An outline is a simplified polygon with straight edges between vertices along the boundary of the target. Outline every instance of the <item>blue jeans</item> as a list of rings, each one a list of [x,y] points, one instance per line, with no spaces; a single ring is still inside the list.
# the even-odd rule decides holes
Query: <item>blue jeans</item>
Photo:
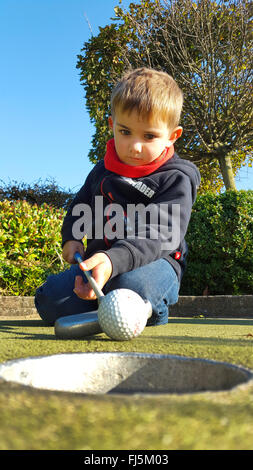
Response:
[[[105,294],[115,289],[122,288],[130,289],[136,292],[144,299],[148,299],[151,303],[153,309],[152,316],[148,321],[149,326],[164,324],[168,322],[169,306],[177,303],[178,299],[179,283],[178,278],[173,268],[168,261],[164,259],[160,259],[151,263],[129,272],[123,273],[108,281],[103,288],[103,293]],[[73,291],[75,279],[75,275],[82,275],[86,283],[86,277],[77,264],[74,264],[69,269],[58,274],[49,276],[45,283],[37,289],[35,296],[35,305],[40,316],[47,325],[54,325],[55,321],[60,317],[97,310],[98,306],[97,300],[84,300],[79,298]]]

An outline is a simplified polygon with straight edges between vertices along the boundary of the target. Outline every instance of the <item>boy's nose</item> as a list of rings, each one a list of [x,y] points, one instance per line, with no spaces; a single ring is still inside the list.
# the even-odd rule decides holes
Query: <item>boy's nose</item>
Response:
[[[136,141],[132,143],[131,148],[131,150],[130,148],[132,154],[137,154],[141,153],[142,149],[142,145],[141,142]]]

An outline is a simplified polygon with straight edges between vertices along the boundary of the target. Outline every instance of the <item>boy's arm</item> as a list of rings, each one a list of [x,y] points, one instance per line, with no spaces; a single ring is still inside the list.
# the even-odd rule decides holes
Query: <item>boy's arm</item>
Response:
[[[79,252],[82,257],[84,256],[84,250],[85,252],[84,246],[82,242],[82,239],[78,240],[74,237],[72,229],[73,224],[78,217],[73,216],[72,213],[73,207],[77,204],[79,204],[86,200],[88,195],[88,189],[86,183],[80,190],[77,194],[69,207],[66,215],[64,219],[61,231],[62,239],[62,255],[64,260],[70,264],[76,264],[74,257],[75,252]]]
[[[78,241],[76,237],[74,237],[73,232],[73,226],[74,222],[80,218],[80,214],[76,215],[76,216],[72,214],[73,208],[79,204],[88,204],[90,200],[90,189],[86,179],[85,183],[80,190],[76,195],[69,207],[66,215],[64,219],[61,231],[62,239],[62,247],[64,248],[65,243],[70,240],[74,241]],[[82,239],[81,237],[79,242],[80,244]]]
[[[84,230],[79,238],[77,233],[73,234],[73,225],[80,217],[80,213],[77,213],[77,215],[73,215],[73,207],[81,207],[82,204],[90,208],[90,204],[92,196],[92,192],[91,188],[92,184],[92,180],[96,179],[96,175],[100,170],[102,164],[97,164],[88,175],[84,184],[78,192],[69,207],[66,215],[64,219],[61,231],[62,238],[63,256],[66,261],[70,263],[75,263],[74,256],[74,252],[77,251],[83,256],[84,254],[84,247],[82,241]]]
[[[153,226],[152,233],[150,230],[150,225],[143,225],[141,230],[135,238],[118,240],[114,243],[112,247],[105,252],[109,256],[113,268],[111,278],[128,271],[132,270],[156,260],[164,257],[167,258],[169,254],[174,252],[178,249],[185,237],[190,219],[193,201],[192,198],[192,185],[189,177],[183,173],[176,171],[171,175],[162,191],[159,191],[158,197],[153,199],[152,203],[159,215],[163,214],[162,221],[158,226]],[[179,215],[179,219],[173,223],[172,210],[173,205],[180,208]],[[178,235],[175,247],[172,240],[173,232],[176,228],[175,222],[177,221]],[[154,237],[155,229],[158,233]],[[164,212],[167,207],[167,214]],[[151,238],[147,238],[150,234]]]

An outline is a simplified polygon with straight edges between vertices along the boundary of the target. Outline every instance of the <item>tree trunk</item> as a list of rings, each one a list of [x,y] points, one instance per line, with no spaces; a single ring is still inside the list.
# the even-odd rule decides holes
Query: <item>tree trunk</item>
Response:
[[[231,162],[231,159],[229,155],[223,155],[218,158],[222,176],[224,184],[227,190],[231,189],[236,191],[237,189],[236,187],[234,175]]]

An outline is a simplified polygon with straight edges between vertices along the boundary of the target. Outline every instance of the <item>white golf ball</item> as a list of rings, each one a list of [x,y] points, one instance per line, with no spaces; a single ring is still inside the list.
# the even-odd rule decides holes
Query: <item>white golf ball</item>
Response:
[[[140,296],[134,291],[127,289],[117,289],[110,292],[101,298],[98,310],[98,321],[103,331],[111,338],[117,340],[128,340],[138,336],[145,328],[147,321],[147,308],[146,304]]]

